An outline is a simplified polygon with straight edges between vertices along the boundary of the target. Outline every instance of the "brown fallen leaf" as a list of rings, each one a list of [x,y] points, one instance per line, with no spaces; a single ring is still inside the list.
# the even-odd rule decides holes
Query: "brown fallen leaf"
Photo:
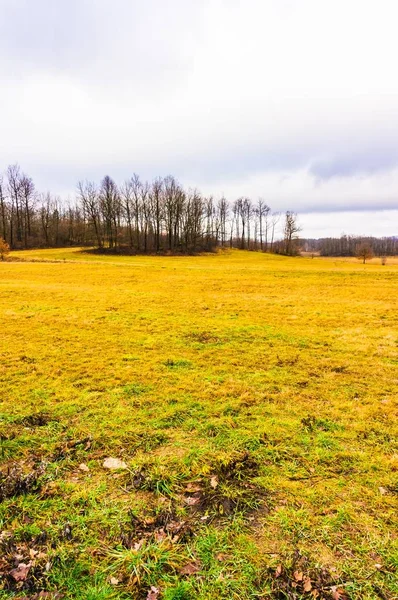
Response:
[[[201,565],[198,561],[194,561],[189,563],[182,567],[179,571],[181,575],[192,575],[198,573],[201,569]]]
[[[151,586],[150,590],[148,592],[146,600],[157,600],[159,596],[160,592],[159,588],[154,587],[156,586]]]
[[[304,577],[303,582],[304,582],[303,587],[304,592],[310,592],[312,588],[311,579],[308,577]]]
[[[301,571],[294,571],[294,578],[297,582],[301,582],[303,579],[303,572]]]
[[[200,503],[200,497],[186,497],[185,499],[185,503],[190,506],[192,506],[196,505]]]
[[[138,541],[139,542],[134,543],[133,549],[136,551],[140,550],[142,546],[143,546],[145,542],[145,538],[143,538]]]
[[[156,542],[159,543],[166,539],[167,537],[167,535],[163,528],[154,532],[154,537]]]
[[[188,483],[185,489],[189,492],[198,492],[202,491],[202,487],[199,485],[195,483]]]
[[[275,572],[275,577],[277,578],[281,576],[283,569],[282,565],[280,564],[279,564],[276,569]]]
[[[212,476],[210,480],[210,486],[214,489],[216,489],[218,485],[218,478],[216,476]]]
[[[228,558],[226,554],[224,553],[218,553],[216,556],[216,560],[220,561],[221,562],[225,561]]]
[[[331,590],[332,592],[332,596],[333,600],[349,600],[349,597],[347,593],[344,589],[340,587],[332,586]]]
[[[90,470],[88,466],[84,463],[81,463],[79,466],[79,470],[81,470],[83,472],[89,472]]]
[[[31,563],[26,564],[24,563],[20,563],[16,568],[10,571],[10,576],[17,582],[25,581],[31,567]]]

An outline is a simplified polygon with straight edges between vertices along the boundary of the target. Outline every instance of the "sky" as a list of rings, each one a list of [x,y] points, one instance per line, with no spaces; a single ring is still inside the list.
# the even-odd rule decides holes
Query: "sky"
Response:
[[[159,175],[173,174],[185,186],[232,201],[242,195],[266,201],[274,211],[296,211],[305,237],[351,234],[398,235],[398,116],[397,37],[398,3],[392,0],[163,0],[0,0],[0,171],[16,162],[33,178],[38,189],[73,198],[79,179],[99,180],[107,173],[120,183],[135,173],[150,180]]]

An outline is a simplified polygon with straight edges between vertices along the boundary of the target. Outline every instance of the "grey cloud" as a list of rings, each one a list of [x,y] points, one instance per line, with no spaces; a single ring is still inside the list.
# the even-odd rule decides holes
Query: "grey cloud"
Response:
[[[105,88],[111,84],[141,86],[156,77],[158,84],[165,77],[189,67],[191,57],[187,37],[198,36],[202,15],[200,4],[175,0],[165,3],[154,0],[148,0],[144,3],[133,0],[35,0],[34,4],[29,0],[2,0],[2,17],[0,21],[0,50],[4,60],[2,68],[13,74],[29,74],[38,69],[64,73],[87,84]],[[178,38],[173,28],[181,25]]]
[[[2,80],[0,111],[2,142],[0,149],[1,169],[16,161],[37,180],[37,187],[74,195],[76,182],[83,178],[99,180],[107,172],[120,182],[136,171],[149,180],[158,175],[175,174],[184,184],[198,187],[207,193],[225,194],[232,199],[242,194],[266,197],[275,209],[290,208],[305,212],[363,210],[395,208],[398,195],[398,151],[395,144],[398,137],[398,85],[391,75],[398,46],[394,30],[395,3],[381,0],[394,36],[378,35],[373,29],[376,16],[358,0],[334,0],[320,9],[319,0],[303,0],[298,11],[295,2],[275,0],[201,0],[146,0],[0,0],[0,73]],[[334,44],[344,10],[345,23],[338,45]],[[357,29],[358,10],[362,11],[362,29]],[[374,44],[369,48],[369,31],[375,33]]]
[[[311,162],[310,171],[317,179],[326,180],[336,177],[348,177],[356,175],[368,174],[390,169],[398,166],[398,148],[382,148],[378,149],[373,147],[366,152],[358,153],[354,152],[349,155],[337,155],[328,159],[316,159]]]

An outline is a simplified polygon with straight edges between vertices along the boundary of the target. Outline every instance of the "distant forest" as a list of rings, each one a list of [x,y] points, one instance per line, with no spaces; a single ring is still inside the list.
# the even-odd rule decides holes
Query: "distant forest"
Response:
[[[299,240],[299,246],[302,251],[313,253],[318,253],[322,256],[344,256],[348,257],[357,255],[359,246],[370,248],[375,256],[381,257],[386,256],[394,256],[398,255],[398,236],[384,237],[380,238],[364,236],[343,235],[338,238],[302,239]]]
[[[23,249],[36,247],[94,246],[102,252],[149,253],[194,253],[226,247],[265,251],[294,255],[303,250],[327,256],[354,256],[359,245],[367,245],[375,255],[398,255],[398,237],[380,239],[343,236],[338,239],[305,240],[299,238],[300,228],[296,213],[289,211],[283,214],[273,211],[262,198],[254,202],[249,197],[241,197],[230,203],[225,197],[216,200],[211,196],[204,196],[196,189],[185,190],[173,176],[156,179],[150,183],[143,181],[136,174],[119,186],[111,177],[105,176],[99,184],[87,181],[79,181],[75,201],[64,201],[50,193],[38,193],[32,179],[21,171],[19,165],[10,165],[0,180],[0,235],[12,249]]]

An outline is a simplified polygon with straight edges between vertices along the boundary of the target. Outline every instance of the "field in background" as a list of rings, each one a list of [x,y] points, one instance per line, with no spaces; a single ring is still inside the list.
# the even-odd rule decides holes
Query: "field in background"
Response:
[[[392,258],[383,267],[377,258],[364,266],[356,259],[289,258],[237,251],[197,257],[108,257],[66,249],[12,252],[21,262],[0,263],[0,530],[0,598],[24,597],[42,590],[59,591],[67,598],[89,599],[128,598],[171,599],[271,598],[390,599],[398,597],[397,495],[398,491],[397,399],[398,395],[398,265]],[[121,470],[104,468],[105,458],[122,460]]]

